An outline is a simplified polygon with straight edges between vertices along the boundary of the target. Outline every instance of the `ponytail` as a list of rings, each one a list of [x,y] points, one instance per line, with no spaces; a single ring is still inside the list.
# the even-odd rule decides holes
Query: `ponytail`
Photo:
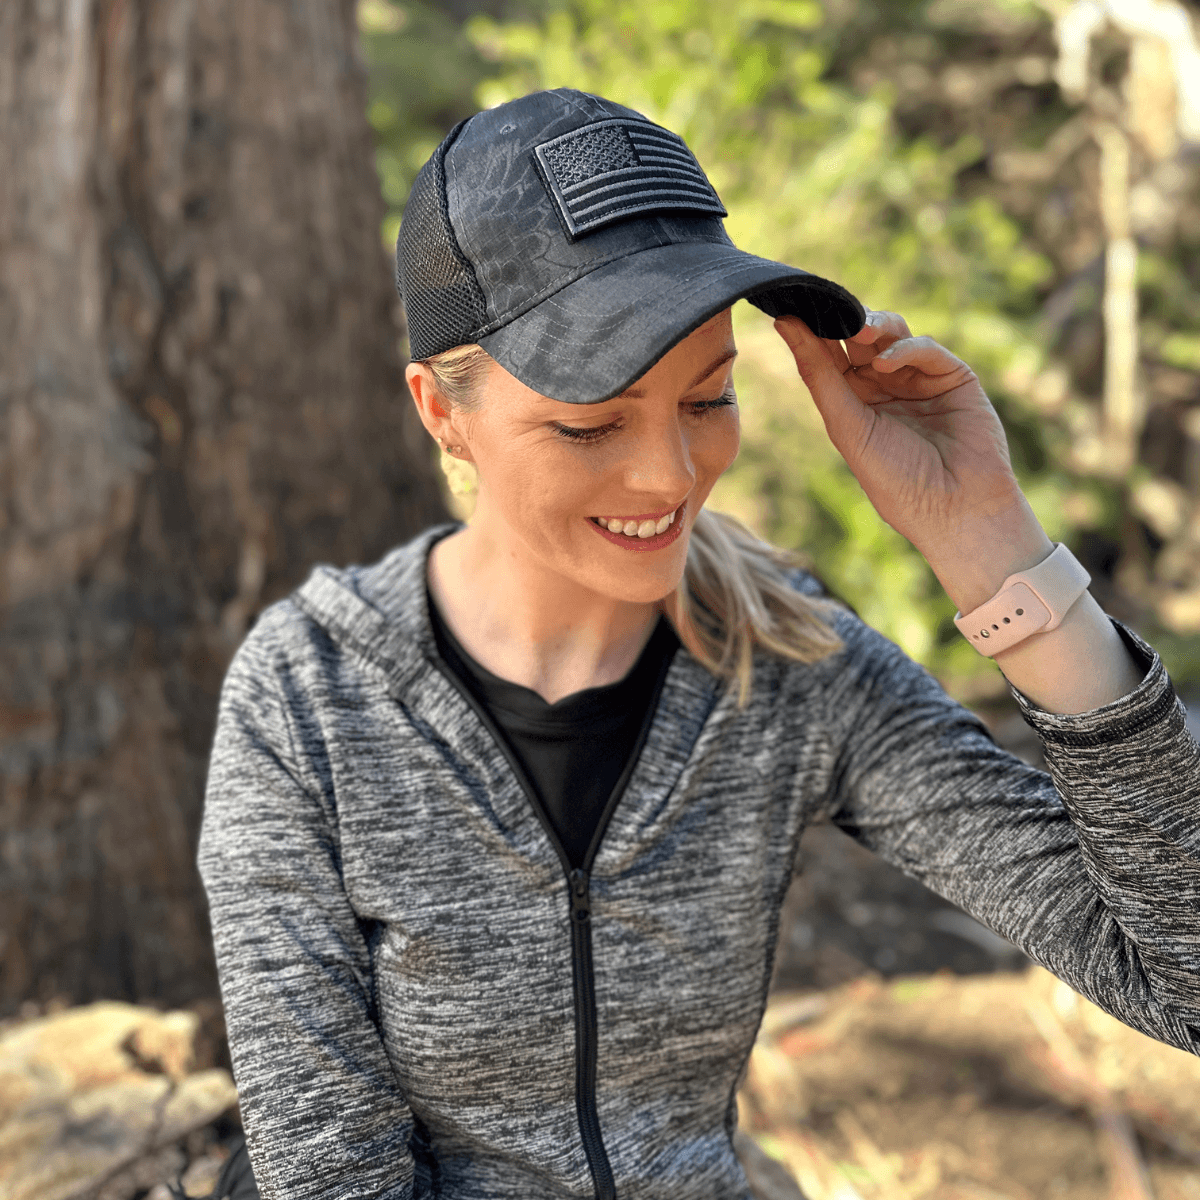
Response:
[[[663,604],[683,646],[714,675],[737,685],[739,708],[750,700],[754,648],[797,662],[812,663],[840,650],[842,642],[829,622],[840,605],[832,599],[801,594],[789,583],[789,576],[804,565],[799,556],[766,543],[732,517],[702,508],[692,524],[685,572],[673,594]],[[468,343],[420,361],[430,372],[438,395],[452,408],[469,412],[482,402],[483,381],[493,360],[480,346]]]
[[[832,599],[805,595],[790,585],[788,576],[803,565],[800,557],[766,543],[733,517],[703,507],[693,522],[684,574],[665,607],[683,646],[715,676],[737,683],[739,708],[749,703],[755,646],[777,656],[805,663],[815,662],[839,650],[843,643],[829,623],[838,606]]]

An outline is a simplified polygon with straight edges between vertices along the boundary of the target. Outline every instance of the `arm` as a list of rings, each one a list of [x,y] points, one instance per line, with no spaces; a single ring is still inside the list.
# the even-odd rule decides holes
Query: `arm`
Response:
[[[1150,648],[1109,620],[1085,594],[1056,631],[1033,635],[996,658],[1028,720],[1041,736],[1051,774],[1038,773],[994,745],[977,719],[949,700],[934,680],[875,632],[851,625],[845,674],[834,683],[828,717],[840,740],[832,801],[834,818],[868,846],[1008,938],[1084,994],[1133,1027],[1186,1050],[1200,1051],[1200,758],[1162,664]],[[777,321],[828,432],[882,518],[921,551],[963,613],[988,600],[1008,574],[1043,559],[1051,546],[1016,483],[1001,422],[971,368],[929,338],[913,336],[897,314],[869,312],[863,329],[843,344],[819,339],[794,317]]]
[[[1025,717],[1041,737],[1051,775],[1033,769],[995,745],[977,717],[948,698],[935,680],[883,637],[848,615],[841,620],[848,647],[825,701],[838,755],[829,809],[831,818],[857,840],[1001,934],[1084,995],[1130,1026],[1180,1048],[1200,1054],[1200,751],[1186,730],[1183,712],[1157,654],[1122,626],[1109,625],[1127,652],[1140,658],[1141,681],[1128,695],[1089,712],[1067,716],[1044,712],[1016,693]]]
[[[395,1080],[375,1022],[370,954],[342,885],[333,803],[316,770],[297,754],[277,668],[259,636],[272,617],[267,613],[233,660],[224,684],[209,774],[198,861],[208,896],[234,1073],[254,1171],[263,1200],[409,1200],[413,1195],[412,1116]]]
[[[1050,713],[1077,714],[1107,705],[1132,692],[1143,679],[1146,667],[1137,663],[1114,626],[1089,591],[1072,605],[1058,628],[1031,636],[993,657],[1012,688],[1026,700]],[[991,519],[974,525],[926,556],[958,611],[966,614],[993,597],[1008,576],[1042,562],[1054,548],[1021,492],[1014,487],[1012,505]]]

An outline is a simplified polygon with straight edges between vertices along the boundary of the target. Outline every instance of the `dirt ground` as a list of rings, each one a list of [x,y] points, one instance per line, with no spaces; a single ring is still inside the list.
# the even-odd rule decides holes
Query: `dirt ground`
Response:
[[[1039,967],[961,978],[948,973],[886,980],[872,975],[827,992],[778,993],[773,997],[739,1102],[741,1127],[770,1155],[786,1164],[810,1200],[1182,1200],[1200,1199],[1200,1059],[1136,1033],[1093,1006]]]

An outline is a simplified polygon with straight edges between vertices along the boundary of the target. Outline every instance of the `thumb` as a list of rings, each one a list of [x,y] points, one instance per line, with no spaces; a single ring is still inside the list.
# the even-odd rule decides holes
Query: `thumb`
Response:
[[[830,439],[839,450],[859,444],[875,416],[852,390],[838,365],[830,344],[816,336],[799,317],[785,316],[775,320],[775,329],[791,350],[799,374],[821,415]]]

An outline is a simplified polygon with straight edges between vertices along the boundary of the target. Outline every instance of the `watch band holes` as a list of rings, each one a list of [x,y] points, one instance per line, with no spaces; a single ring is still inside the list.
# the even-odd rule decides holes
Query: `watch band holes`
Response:
[[[1003,623],[1007,624],[1010,623],[1010,618],[1005,617],[1004,619],[1003,617]]]
[[[1020,616],[1024,615],[1024,611],[1021,607],[1016,610],[1016,616]]]
[[[992,624],[991,628],[994,630],[998,630],[999,626],[996,624]]]

